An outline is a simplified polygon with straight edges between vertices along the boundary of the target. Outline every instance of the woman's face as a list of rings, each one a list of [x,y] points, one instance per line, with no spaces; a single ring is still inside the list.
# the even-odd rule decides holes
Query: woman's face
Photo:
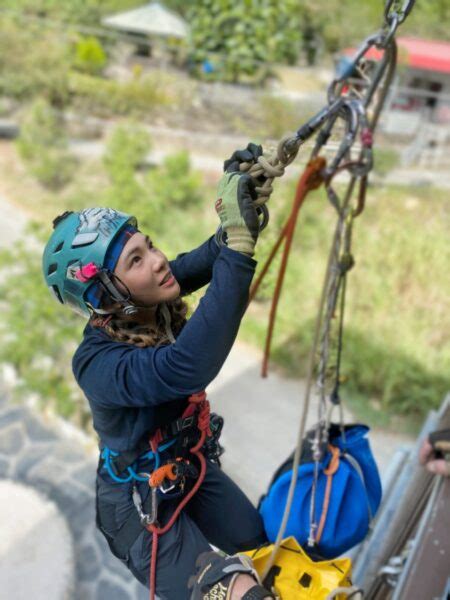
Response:
[[[136,305],[150,307],[162,302],[174,300],[180,295],[180,286],[171,272],[167,258],[160,250],[154,247],[149,237],[137,231],[128,241],[122,251],[116,266],[114,273],[129,289],[133,301]]]

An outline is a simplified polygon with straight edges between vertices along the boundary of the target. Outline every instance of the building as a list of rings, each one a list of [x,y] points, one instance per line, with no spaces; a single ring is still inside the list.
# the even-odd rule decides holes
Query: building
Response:
[[[189,29],[188,25],[181,17],[158,2],[152,2],[143,6],[127,11],[106,17],[102,19],[102,23],[105,27],[112,28],[130,40],[135,42],[139,53],[146,55],[151,55],[151,50],[156,41],[162,39],[165,43],[169,40],[185,40],[189,34]]]
[[[450,43],[409,37],[399,37],[397,41],[398,47],[398,68],[380,120],[380,130],[402,146],[400,153],[402,166],[416,165],[429,168],[437,168],[448,167],[449,160],[450,128]],[[337,69],[345,69],[356,50],[355,48],[348,48],[342,52]],[[375,62],[381,59],[382,52],[373,47],[366,54],[367,60]]]
[[[432,41],[408,37],[399,37],[397,41],[398,47],[398,66],[396,78],[393,84],[385,114],[385,127],[393,132],[398,128],[398,133],[413,134],[421,122],[427,122],[437,124],[450,125],[450,42]],[[383,54],[373,46],[368,52],[366,56],[368,60],[378,61]],[[355,48],[348,48],[341,53],[343,58],[350,57],[355,52]]]

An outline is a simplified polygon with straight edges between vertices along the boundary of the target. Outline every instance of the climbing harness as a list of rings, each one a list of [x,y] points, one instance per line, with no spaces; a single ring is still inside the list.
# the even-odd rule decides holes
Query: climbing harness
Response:
[[[138,469],[138,462],[147,461],[154,461],[154,469],[158,469],[160,465],[160,453],[174,445],[177,440],[173,439],[159,448],[157,452],[147,451],[142,454],[130,465],[128,465],[122,469],[117,469],[117,460],[120,456],[118,452],[113,451],[107,447],[104,447],[101,453],[101,457],[104,461],[102,466],[116,483],[127,483],[133,480],[140,481],[147,481],[147,478],[141,476],[136,472]],[[122,471],[126,470],[128,474],[122,478],[118,473],[118,471]]]
[[[164,526],[159,525],[156,519],[153,522],[146,525],[146,529],[152,534],[152,547],[150,571],[150,599],[154,600],[156,585],[156,566],[158,543],[158,537],[167,532],[172,526],[185,506],[198,490],[204,479],[206,472],[206,460],[201,450],[207,438],[211,436],[209,403],[206,398],[205,391],[189,396],[189,404],[183,415],[182,419],[189,418],[195,414],[197,418],[197,427],[200,435],[196,444],[189,448],[190,455],[197,460],[200,466],[200,470],[196,481],[191,490],[182,499],[169,520]],[[156,477],[153,481],[149,476],[149,483],[153,496],[155,496],[160,477]],[[156,434],[151,440],[152,450],[156,451],[160,441],[160,435]]]
[[[150,598],[155,597],[158,538],[170,529],[182,510],[202,484],[206,471],[206,460],[218,462],[223,450],[218,441],[223,424],[223,418],[215,414],[210,414],[209,404],[204,391],[190,396],[188,406],[180,418],[159,429],[148,439],[143,439],[134,450],[120,453],[104,447],[101,453],[99,470],[105,470],[116,483],[132,483],[132,499],[136,510],[132,512],[115,537],[109,541],[111,547],[118,555],[125,555],[144,527],[152,534],[152,555],[150,569]],[[162,497],[182,497],[170,520],[164,525],[158,522],[158,505]],[[143,502],[138,487],[138,482],[148,482],[150,491]],[[186,485],[188,480],[195,482],[190,490],[186,493]]]

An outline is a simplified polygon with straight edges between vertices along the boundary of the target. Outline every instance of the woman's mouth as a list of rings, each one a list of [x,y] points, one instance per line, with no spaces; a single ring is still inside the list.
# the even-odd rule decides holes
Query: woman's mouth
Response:
[[[169,271],[160,284],[160,287],[169,287],[174,284],[176,280],[175,279],[171,272],[170,273]]]

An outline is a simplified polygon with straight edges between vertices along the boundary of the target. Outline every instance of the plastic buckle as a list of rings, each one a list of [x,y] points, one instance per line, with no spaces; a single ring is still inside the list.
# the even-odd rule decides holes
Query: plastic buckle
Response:
[[[195,417],[193,415],[189,417],[184,418],[182,422],[182,426],[180,431],[182,431],[194,425],[195,421]]]

